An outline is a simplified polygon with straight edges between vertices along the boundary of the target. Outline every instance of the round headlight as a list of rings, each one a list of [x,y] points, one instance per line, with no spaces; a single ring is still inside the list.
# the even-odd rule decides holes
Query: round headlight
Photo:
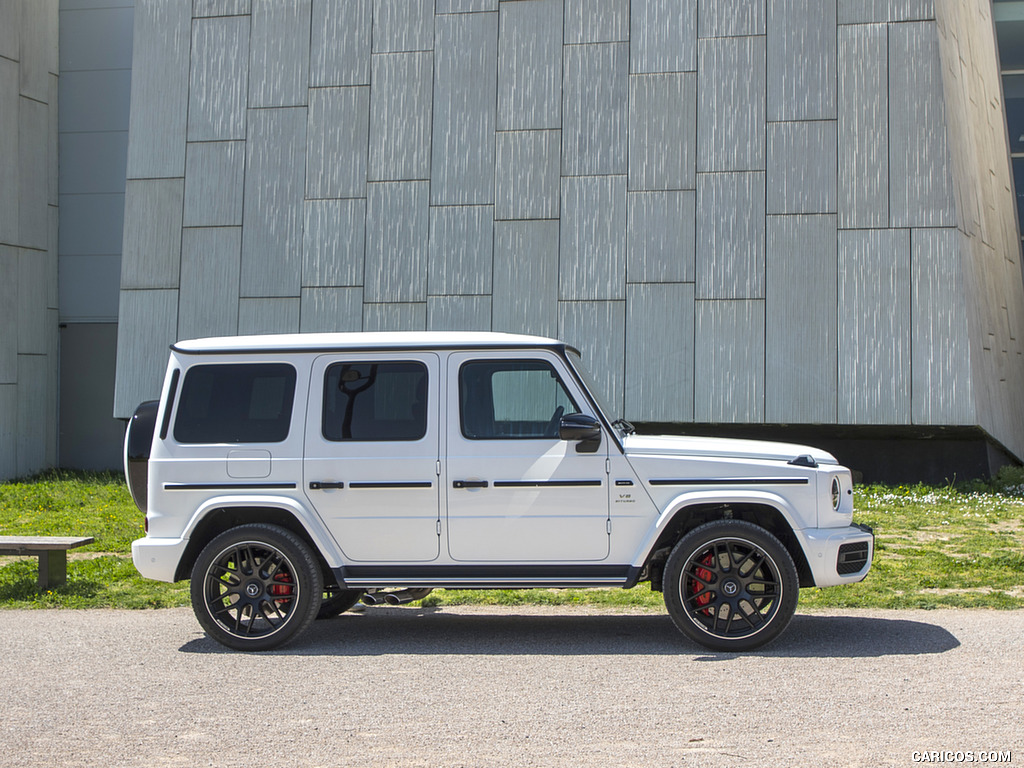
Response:
[[[838,477],[834,477],[832,481],[831,489],[832,505],[834,510],[838,512],[841,504],[841,485]]]

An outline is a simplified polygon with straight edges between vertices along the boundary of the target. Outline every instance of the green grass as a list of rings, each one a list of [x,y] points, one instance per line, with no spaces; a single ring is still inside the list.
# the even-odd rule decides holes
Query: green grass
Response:
[[[857,487],[855,520],[875,528],[876,552],[872,570],[865,582],[841,587],[802,590],[801,609],[840,607],[925,608],[951,607],[1024,608],[1024,470],[1008,470],[990,484],[976,483],[960,487]],[[142,608],[188,605],[187,582],[172,585],[139,578],[130,560],[130,541],[143,535],[143,518],[132,502],[120,474],[50,472],[28,480],[0,484],[0,535],[92,535],[96,543],[70,552],[67,585],[44,592],[36,587],[36,558],[0,558],[0,608],[95,607]],[[595,605],[618,609],[663,610],[662,597],[643,584],[632,590],[607,589],[527,590],[436,590],[422,602],[426,605]]]

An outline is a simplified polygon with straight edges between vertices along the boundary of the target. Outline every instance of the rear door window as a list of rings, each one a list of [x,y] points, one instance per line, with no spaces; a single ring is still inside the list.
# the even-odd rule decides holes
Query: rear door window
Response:
[[[290,365],[279,363],[251,364],[197,365],[188,369],[182,387],[173,434],[177,443],[271,443],[285,441],[289,432],[297,371]]]
[[[324,438],[331,441],[415,441],[424,438],[427,430],[427,368],[421,362],[411,361],[360,362],[354,361],[333,364],[326,369],[322,431]]]

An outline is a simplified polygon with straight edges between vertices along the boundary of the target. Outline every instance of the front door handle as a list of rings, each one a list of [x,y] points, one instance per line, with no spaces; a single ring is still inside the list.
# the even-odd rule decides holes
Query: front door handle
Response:
[[[343,489],[345,487],[344,482],[329,482],[311,481],[308,486],[312,490]]]
[[[488,488],[488,481],[481,480],[477,481],[465,480],[457,480],[453,482],[453,488],[458,489],[481,488]]]

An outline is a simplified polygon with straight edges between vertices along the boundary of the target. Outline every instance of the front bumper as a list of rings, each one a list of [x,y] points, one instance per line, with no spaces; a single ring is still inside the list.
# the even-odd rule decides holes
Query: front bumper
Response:
[[[188,539],[173,538],[175,539],[146,537],[132,541],[132,558],[137,571],[145,578],[174,583],[178,565],[188,544]]]
[[[870,569],[874,551],[874,536],[871,528],[864,525],[852,525],[844,528],[806,529],[796,531],[802,543],[816,587],[825,587],[858,582],[865,578]]]

